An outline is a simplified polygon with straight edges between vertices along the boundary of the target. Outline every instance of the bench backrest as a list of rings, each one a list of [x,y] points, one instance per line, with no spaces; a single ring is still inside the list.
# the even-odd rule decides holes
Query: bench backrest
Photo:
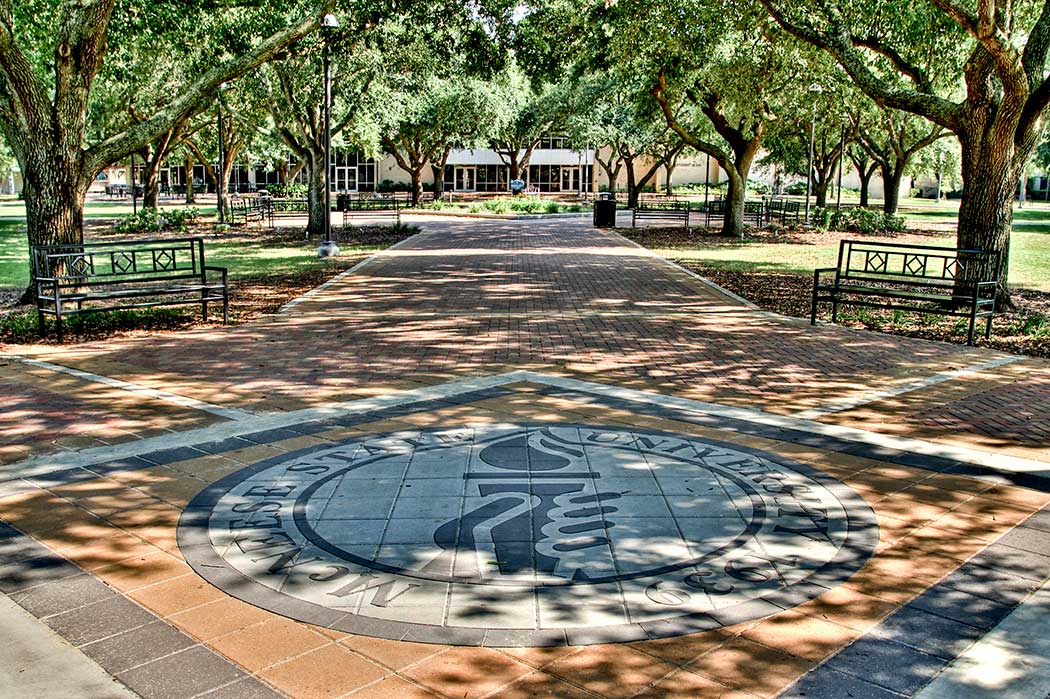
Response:
[[[274,212],[303,212],[308,211],[309,206],[307,198],[267,198],[268,205]]]
[[[396,211],[400,209],[402,204],[401,200],[394,198],[361,198],[357,199],[347,199],[342,202],[343,207],[343,211],[355,212],[356,211]]]
[[[636,208],[639,213],[650,212],[663,212],[686,211],[690,210],[690,203],[686,201],[655,201],[651,200],[643,202],[641,200]]]
[[[878,282],[900,282],[934,287],[954,285],[957,277],[971,281],[996,281],[1000,257],[998,252],[983,250],[850,240],[841,240],[836,278]],[[988,278],[976,279],[975,275]]]
[[[157,281],[186,278],[200,278],[204,273],[204,256],[203,237],[176,239],[140,240],[68,245],[34,246],[31,251],[35,277],[40,278],[54,278],[59,285],[68,285],[120,283],[131,281]]]

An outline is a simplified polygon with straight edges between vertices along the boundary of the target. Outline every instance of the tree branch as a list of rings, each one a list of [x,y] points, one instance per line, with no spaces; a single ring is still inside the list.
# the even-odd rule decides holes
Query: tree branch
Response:
[[[889,84],[874,74],[854,45],[852,39],[841,26],[836,26],[832,31],[822,32],[807,28],[789,20],[784,11],[778,7],[776,0],[758,0],[784,31],[805,42],[813,45],[832,55],[842,66],[862,91],[881,105],[917,114],[954,131],[962,129],[966,113],[965,104],[959,104],[939,97],[935,94],[904,89]]]
[[[307,18],[265,39],[244,55],[225,62],[205,72],[203,76],[187,87],[167,106],[148,119],[120,134],[116,134],[90,148],[87,153],[86,166],[92,176],[110,163],[134,149],[138,144],[152,140],[169,128],[172,123],[199,110],[207,99],[222,83],[242,76],[267,61],[284,48],[302,39],[320,26],[323,16],[330,10],[335,0],[323,0]]]

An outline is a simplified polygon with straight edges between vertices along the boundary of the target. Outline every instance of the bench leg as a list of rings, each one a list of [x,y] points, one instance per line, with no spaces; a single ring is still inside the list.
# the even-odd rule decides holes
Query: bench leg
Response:
[[[975,345],[974,339],[976,322],[976,316],[977,310],[975,304],[969,316],[968,337],[968,345],[973,346]]]
[[[228,286],[223,286],[223,324],[228,326]]]
[[[833,323],[837,323],[837,314],[839,305],[838,296],[836,292],[832,292],[832,314],[831,319]]]
[[[61,309],[59,308],[56,314],[56,318],[55,322],[57,343],[61,344],[63,341],[63,327],[62,320]]]
[[[984,335],[985,339],[989,339],[992,331],[993,316],[991,313],[987,318],[985,331]]]
[[[44,314],[41,308],[38,306],[37,310],[38,322],[38,332],[40,337],[43,337],[45,334],[45,321]]]

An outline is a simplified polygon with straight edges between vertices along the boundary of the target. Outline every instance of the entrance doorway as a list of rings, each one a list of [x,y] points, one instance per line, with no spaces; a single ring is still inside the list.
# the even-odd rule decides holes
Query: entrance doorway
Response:
[[[563,192],[580,192],[580,171],[579,167],[561,167],[561,185],[560,190]]]
[[[456,191],[467,192],[473,192],[476,188],[475,167],[456,167],[455,171],[454,186]]]

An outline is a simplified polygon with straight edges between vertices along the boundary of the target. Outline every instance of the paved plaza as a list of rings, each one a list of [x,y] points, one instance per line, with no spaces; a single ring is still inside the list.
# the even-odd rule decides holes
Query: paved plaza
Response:
[[[1048,697],[1050,645],[1041,631],[1050,600],[1050,362],[966,347],[860,331],[769,314],[582,218],[492,222],[418,217],[422,231],[259,322],[61,346],[9,348],[0,368],[0,620],[24,642],[25,652],[0,651],[0,696],[465,698],[722,697],[893,698]]]

